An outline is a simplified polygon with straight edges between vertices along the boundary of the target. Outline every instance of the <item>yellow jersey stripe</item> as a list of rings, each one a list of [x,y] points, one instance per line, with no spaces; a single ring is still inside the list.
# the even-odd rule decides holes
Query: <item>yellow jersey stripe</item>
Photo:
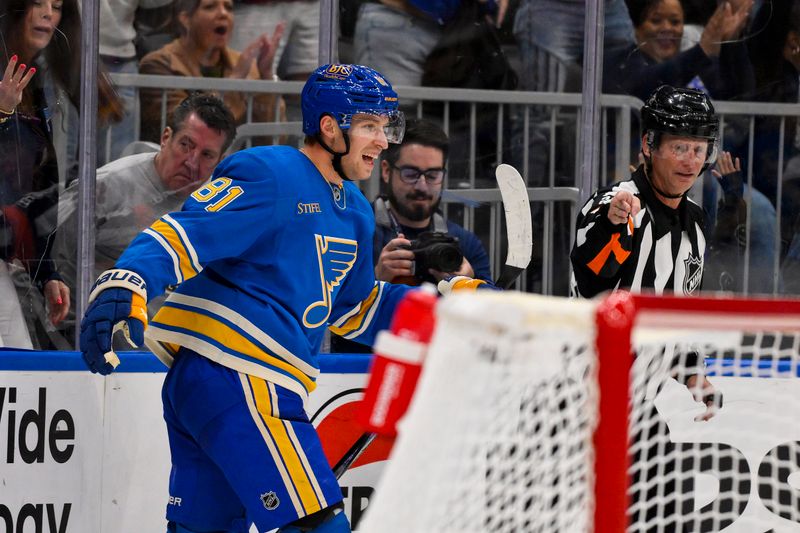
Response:
[[[360,327],[367,313],[372,307],[378,295],[379,285],[376,284],[373,288],[369,295],[360,305],[360,309],[358,313],[350,318],[340,326],[330,326],[329,330],[336,334],[342,336]]]
[[[240,380],[249,412],[267,447],[286,488],[295,510],[298,516],[304,516],[305,513],[295,488],[272,438],[254,401],[255,391],[250,387],[252,378],[244,374],[239,373]]]
[[[154,322],[173,327],[190,329],[212,339],[221,345],[251,357],[286,372],[297,380],[309,391],[315,389],[315,383],[305,374],[290,364],[269,354],[257,346],[237,331],[212,317],[199,313],[164,305],[156,315]]]
[[[172,226],[161,220],[158,220],[151,225],[151,229],[159,234],[168,242],[170,246],[175,252],[178,258],[178,264],[184,280],[189,279],[197,274],[197,272],[191,262],[189,254],[178,234]]]
[[[150,228],[146,228],[143,233],[147,234],[156,240],[168,254],[173,263],[174,274],[176,280],[176,284],[182,283],[184,281],[179,264],[179,259],[177,255],[163,236]]]
[[[297,492],[306,514],[314,513],[322,508],[312,485],[310,477],[313,477],[313,471],[306,469],[298,453],[302,450],[297,441],[292,441],[286,427],[291,423],[273,417],[271,413],[271,403],[268,389],[265,381],[248,375],[257,411],[261,414],[261,420],[266,426],[268,432],[274,440],[278,451],[283,460],[294,488]]]
[[[362,334],[371,324],[377,311],[379,309],[385,283],[381,281],[382,282],[377,282],[376,286],[377,294],[373,303],[372,301],[366,315],[359,328],[345,335],[345,338],[352,339]]]
[[[145,344],[168,368],[172,363],[172,358],[162,346],[164,342],[176,344],[194,351],[203,356],[226,367],[241,373],[258,377],[274,383],[295,393],[303,400],[304,406],[310,391],[291,376],[281,372],[273,367],[261,363],[255,360],[249,360],[237,354],[231,354],[222,350],[216,343],[198,336],[193,332],[175,331],[171,329],[161,328],[156,321],[145,332]]]
[[[162,216],[162,220],[168,223],[179,235],[182,239],[182,242],[185,246],[189,254],[194,270],[199,273],[202,269],[197,253],[183,227],[173,218],[167,214]]]
[[[225,306],[213,301],[193,296],[188,296],[184,294],[172,293],[166,302],[179,304],[200,309],[209,314],[218,316],[232,323],[263,345],[274,354],[298,368],[307,375],[315,378],[319,376],[320,371],[293,354],[282,345],[241,314]]]

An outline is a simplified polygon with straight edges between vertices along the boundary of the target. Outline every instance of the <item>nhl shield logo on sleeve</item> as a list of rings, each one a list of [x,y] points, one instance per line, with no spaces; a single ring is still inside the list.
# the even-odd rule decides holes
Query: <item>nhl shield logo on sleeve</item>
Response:
[[[280,505],[280,501],[277,495],[273,490],[259,496],[264,506],[268,510],[274,510]]]

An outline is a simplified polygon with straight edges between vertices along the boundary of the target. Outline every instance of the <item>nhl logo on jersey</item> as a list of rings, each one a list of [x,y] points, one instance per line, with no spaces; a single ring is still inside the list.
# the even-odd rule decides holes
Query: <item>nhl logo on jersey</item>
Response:
[[[700,258],[691,254],[684,260],[685,271],[684,284],[683,290],[685,294],[690,294],[699,287],[702,277],[702,262]]]
[[[273,490],[259,496],[264,506],[268,510],[274,510],[280,505],[280,501],[277,495]]]

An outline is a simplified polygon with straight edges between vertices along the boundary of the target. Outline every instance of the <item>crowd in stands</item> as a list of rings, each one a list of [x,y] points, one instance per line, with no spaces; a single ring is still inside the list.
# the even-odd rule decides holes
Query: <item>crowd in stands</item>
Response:
[[[252,122],[287,122],[301,120],[297,95],[229,91],[198,103],[194,91],[172,87],[139,89],[126,83],[113,84],[108,74],[141,74],[248,80],[304,80],[319,63],[320,0],[100,0],[97,143],[97,272],[108,267],[130,238],[199,187],[232,144],[237,126]],[[81,78],[81,22],[78,0],[0,0],[0,265],[0,346],[47,348],[71,343],[76,290],[77,166],[81,145],[76,124]],[[340,0],[339,60],[374,67],[397,86],[514,90],[558,93],[579,92],[584,49],[586,0]],[[662,84],[700,89],[717,102],[800,103],[800,0],[728,0],[711,4],[692,0],[604,0],[603,93],[627,95],[643,100]],[[726,154],[690,194],[707,210],[709,232],[727,246],[710,246],[703,289],[755,293],[799,294],[800,285],[800,113],[752,112],[741,106],[741,112],[723,112],[721,151]],[[493,168],[502,161],[526,168],[529,187],[577,186],[576,145],[580,140],[578,115],[559,105],[470,105],[401,98],[401,107],[408,116],[426,117],[443,128],[450,140],[445,186],[457,197],[459,188],[494,187]],[[534,201],[534,228],[556,235],[549,249],[539,243],[524,286],[531,291],[542,290],[541,262],[553,261],[551,293],[566,295],[575,205],[565,202],[551,211]],[[637,165],[639,117],[633,112],[631,159],[622,169],[604,166],[608,182],[630,177],[629,165]],[[489,250],[488,212],[477,207],[472,213],[472,230]],[[614,158],[610,119],[601,132],[587,133],[606,137],[604,162]],[[476,207],[465,200],[463,205],[450,204],[444,214],[452,218]]]

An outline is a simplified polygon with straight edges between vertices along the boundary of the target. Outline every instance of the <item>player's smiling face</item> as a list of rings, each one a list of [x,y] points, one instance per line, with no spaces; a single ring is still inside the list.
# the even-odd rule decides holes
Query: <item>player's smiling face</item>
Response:
[[[232,0],[199,0],[195,12],[181,12],[178,17],[189,37],[199,49],[206,51],[224,48],[228,44],[233,28],[233,5]]]
[[[350,149],[347,155],[342,158],[342,167],[349,178],[355,180],[363,180],[369,178],[377,162],[381,152],[389,146],[384,129],[388,122],[388,118],[383,116],[369,115],[356,115],[352,118],[351,127],[347,130],[350,140]]]

